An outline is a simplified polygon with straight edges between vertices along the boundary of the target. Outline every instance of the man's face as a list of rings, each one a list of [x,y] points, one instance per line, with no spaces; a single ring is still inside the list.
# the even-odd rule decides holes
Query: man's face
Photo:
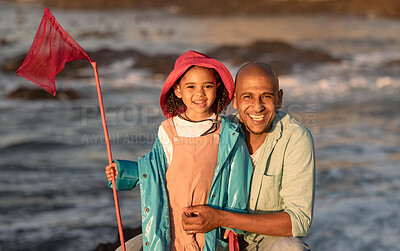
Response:
[[[277,109],[281,108],[283,92],[282,90],[278,90],[278,84],[273,82],[273,80],[266,74],[260,71],[259,73],[250,75],[242,74],[238,75],[237,80],[235,94],[233,101],[233,108],[238,110],[240,117],[240,121],[244,124],[245,128],[250,134],[257,135],[266,135],[270,129]]]

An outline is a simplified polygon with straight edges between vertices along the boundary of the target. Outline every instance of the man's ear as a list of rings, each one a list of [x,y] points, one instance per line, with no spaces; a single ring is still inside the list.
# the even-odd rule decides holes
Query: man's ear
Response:
[[[282,106],[283,95],[283,91],[281,88],[278,92],[278,98],[277,102],[276,107],[277,110],[281,108]]]
[[[180,87],[178,84],[176,84],[173,86],[175,95],[179,98],[182,98]]]
[[[237,110],[237,101],[236,94],[235,92],[232,100],[232,107]]]

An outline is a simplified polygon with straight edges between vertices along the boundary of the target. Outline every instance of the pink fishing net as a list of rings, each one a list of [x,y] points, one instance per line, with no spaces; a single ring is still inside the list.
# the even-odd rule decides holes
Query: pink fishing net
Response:
[[[47,7],[45,11],[31,47],[23,63],[16,73],[21,76],[33,82],[38,86],[43,88],[54,96],[56,94],[55,77],[64,67],[66,62],[82,59],[93,62],[83,49],[78,44],[57,22]]]

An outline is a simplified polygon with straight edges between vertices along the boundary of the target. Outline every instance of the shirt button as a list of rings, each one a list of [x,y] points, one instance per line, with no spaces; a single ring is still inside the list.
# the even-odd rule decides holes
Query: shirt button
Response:
[[[143,155],[139,157],[143,159],[145,156],[146,155]]]
[[[235,135],[235,132],[233,132],[232,135]]]
[[[148,212],[149,210],[149,208],[145,208],[145,212]]]
[[[143,178],[146,178],[148,176],[145,174],[143,174]]]
[[[172,139],[176,142],[178,139],[176,138]]]
[[[145,245],[148,246],[149,246],[149,242],[146,242]]]
[[[215,195],[213,193],[212,198],[215,198]]]

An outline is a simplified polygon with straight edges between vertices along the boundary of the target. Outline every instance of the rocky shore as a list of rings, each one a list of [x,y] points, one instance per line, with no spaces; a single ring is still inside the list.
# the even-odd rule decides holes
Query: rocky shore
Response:
[[[285,91],[284,109],[311,130],[315,139],[318,162],[317,203],[311,232],[307,240],[313,250],[325,250],[329,246],[339,250],[367,250],[373,242],[376,250],[396,250],[399,231],[395,224],[400,216],[393,203],[398,204],[398,179],[397,164],[400,160],[398,144],[398,111],[394,108],[399,106],[400,37],[397,31],[399,20],[383,19],[378,15],[398,18],[398,1],[347,0],[292,0],[248,1],[236,0],[212,2],[208,0],[195,2],[150,0],[88,1],[43,0],[66,29],[98,64],[104,92],[105,104],[110,113],[111,133],[116,138],[111,143],[117,157],[140,156],[153,138],[156,126],[157,113],[152,117],[162,82],[171,70],[179,52],[185,49],[196,48],[227,64],[234,74],[240,65],[248,61],[261,60],[270,63],[283,78],[282,85]],[[105,179],[101,163],[106,163],[102,130],[99,119],[100,114],[95,115],[97,103],[91,66],[86,60],[69,62],[57,77],[58,84],[56,97],[22,78],[13,76],[23,61],[42,13],[41,0],[16,0],[22,6],[1,8],[2,25],[5,36],[0,38],[1,112],[2,123],[1,140],[3,186],[11,189],[0,208],[3,212],[0,233],[4,237],[0,244],[0,250],[115,250],[120,244],[115,219],[113,203],[108,190],[103,192]],[[121,206],[126,241],[139,233],[140,203],[138,195],[122,195]],[[66,10],[57,8],[144,8],[159,7],[169,11],[164,18],[157,15],[159,11],[142,12],[118,11]],[[173,16],[174,13],[185,15],[237,15],[241,16],[208,17]],[[222,22],[217,30],[208,29],[215,21]],[[176,19],[183,20],[188,28],[177,27]],[[118,140],[117,135],[129,136],[129,143]],[[340,13],[341,15],[312,15],[319,13]],[[83,22],[75,16],[75,12],[84,15]],[[25,186],[9,186],[9,180]],[[121,118],[132,125],[122,127]],[[146,144],[139,143],[141,136],[146,136]],[[373,232],[378,226],[380,234],[364,234]],[[353,18],[354,13],[368,17]],[[82,99],[75,101],[61,102],[56,99],[65,100]],[[92,30],[85,22],[96,25]],[[255,27],[248,26],[265,19]],[[191,37],[199,34],[199,41]],[[265,27],[263,34],[258,33]],[[293,16],[287,14],[302,13]]]
[[[120,243],[119,234],[116,238],[115,242],[111,243],[101,243],[92,251],[115,251],[120,245]],[[131,228],[126,228],[123,230],[124,234],[124,238],[126,242],[127,241],[133,237],[142,233],[141,227],[133,229]]]
[[[197,1],[175,0],[169,0],[165,1],[161,0],[119,0],[115,1],[99,0],[90,0],[86,1],[76,0],[37,0],[45,6],[67,8],[81,8],[102,9],[133,8],[137,9],[144,8],[163,8],[180,14],[189,15],[244,15],[299,14],[313,14],[317,13],[330,14],[344,14],[374,16],[380,16],[392,18],[400,18],[400,1],[396,0],[382,0],[378,1],[372,0],[278,0],[225,0],[221,1],[205,0]]]
[[[222,45],[205,52],[214,58],[230,64],[234,66],[239,66],[250,61],[266,61],[282,76],[323,64],[338,64],[343,60],[334,56],[325,51],[317,49],[306,49],[297,47],[285,42],[279,41],[270,41],[258,40],[245,45]],[[115,50],[115,49],[104,48],[96,51],[86,51],[98,65],[102,67],[107,67],[114,63],[122,60],[131,59],[134,61],[132,68],[149,70],[154,76],[166,78],[173,66],[178,54],[148,54],[136,49]],[[56,98],[40,88],[30,89],[24,87],[12,91],[6,95],[6,99],[27,99],[31,100],[40,99],[48,99],[69,100],[82,98],[84,95],[71,89],[62,90],[58,89]],[[56,77],[61,78],[78,79],[84,77],[80,73],[82,68],[91,68],[87,61],[82,60],[78,60],[67,63],[64,68]],[[14,74],[21,65],[26,54],[9,58],[0,63],[0,70],[8,74]],[[381,71],[386,72],[398,71],[400,60],[392,60],[381,65]]]
[[[328,53],[320,50],[316,50],[297,48],[287,43],[279,41],[254,41],[246,46],[226,45],[217,47],[206,53],[217,59],[234,65],[239,66],[246,62],[258,60],[263,61],[267,60],[277,71],[281,75],[289,74],[295,70],[300,70],[304,67],[312,67],[318,64],[335,63],[339,63],[341,60],[332,56]],[[180,55],[174,54],[163,54],[149,55],[134,49],[119,50],[104,49],[87,52],[96,63],[103,67],[108,66],[114,62],[126,59],[133,59],[135,63],[132,67],[138,69],[148,69],[155,75],[163,75],[166,77],[171,70],[176,59]],[[86,67],[89,68],[90,64],[82,60],[78,60],[66,64],[65,68],[56,76],[59,78],[80,78],[79,70]],[[49,99],[54,97],[39,90],[34,92],[28,91],[24,88],[20,88],[6,95],[10,99]],[[3,72],[13,74],[23,62],[25,55],[21,55],[8,59],[3,62],[0,67]],[[74,99],[81,97],[78,93],[74,93],[70,90],[58,92],[65,98]]]

